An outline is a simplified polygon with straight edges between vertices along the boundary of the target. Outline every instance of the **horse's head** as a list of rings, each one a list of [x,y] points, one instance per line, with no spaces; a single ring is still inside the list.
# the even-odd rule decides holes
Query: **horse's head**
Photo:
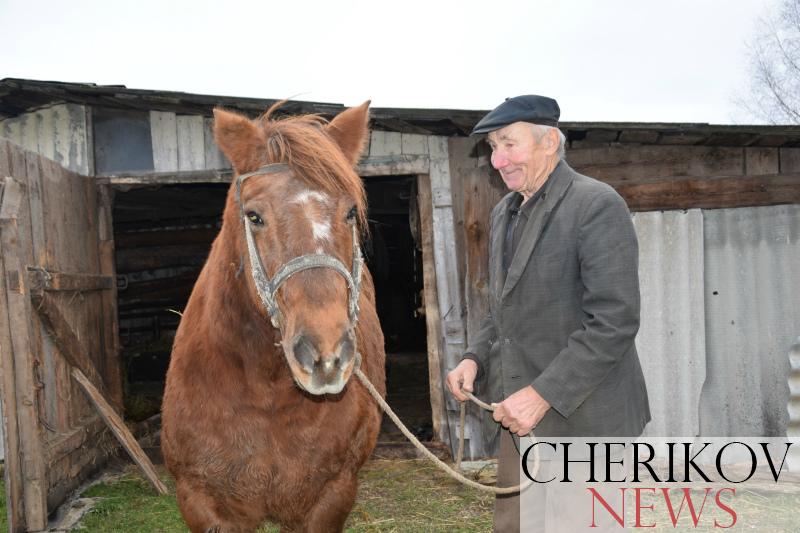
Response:
[[[353,372],[356,361],[356,338],[355,327],[361,260],[358,243],[359,229],[365,227],[366,203],[363,185],[354,168],[361,154],[368,131],[368,107],[367,103],[344,111],[327,124],[314,115],[271,120],[272,107],[261,119],[254,120],[222,110],[215,110],[215,136],[218,144],[231,162],[236,174],[228,198],[223,231],[233,231],[236,251],[244,259],[248,297],[281,332],[281,343],[295,382],[311,394],[335,394],[341,391]],[[260,268],[264,278],[259,284]]]

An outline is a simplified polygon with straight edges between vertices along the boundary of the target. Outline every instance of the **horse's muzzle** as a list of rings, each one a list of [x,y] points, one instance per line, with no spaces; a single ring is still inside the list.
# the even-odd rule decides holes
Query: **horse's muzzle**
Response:
[[[348,329],[335,344],[332,349],[320,349],[324,344],[314,336],[301,332],[294,336],[289,343],[284,345],[295,382],[304,390],[314,395],[331,394],[337,394],[343,389],[353,371],[355,356],[355,341],[352,329]]]

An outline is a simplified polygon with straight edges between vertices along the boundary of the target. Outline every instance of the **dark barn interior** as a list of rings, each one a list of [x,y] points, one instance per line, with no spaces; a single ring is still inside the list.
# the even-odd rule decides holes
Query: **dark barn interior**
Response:
[[[219,230],[228,184],[194,184],[136,188],[116,191],[113,214],[118,292],[119,331],[124,373],[126,419],[138,422],[158,413],[172,342],[183,310],[214,238]],[[424,311],[421,251],[418,247],[415,177],[399,177],[365,179],[369,203],[370,238],[364,243],[365,258],[375,281],[378,313],[384,333],[387,356],[388,399],[400,416],[416,434],[426,440],[432,439],[427,359],[427,345]],[[381,442],[394,442],[403,438],[386,419]]]

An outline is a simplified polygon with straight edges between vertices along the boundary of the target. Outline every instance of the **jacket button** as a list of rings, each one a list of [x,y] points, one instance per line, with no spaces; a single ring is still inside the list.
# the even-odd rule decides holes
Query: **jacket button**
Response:
[[[507,345],[510,344],[510,339],[506,338],[505,338],[503,342]]]

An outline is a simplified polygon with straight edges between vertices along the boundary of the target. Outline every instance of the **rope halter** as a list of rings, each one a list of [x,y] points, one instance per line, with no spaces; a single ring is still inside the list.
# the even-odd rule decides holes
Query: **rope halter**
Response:
[[[273,174],[290,171],[290,167],[282,162],[264,166],[252,172],[239,175],[236,181],[235,200],[238,205],[244,226],[252,277],[261,302],[267,310],[273,326],[280,331],[282,336],[285,323],[283,314],[276,302],[276,294],[281,285],[290,277],[299,272],[314,268],[329,268],[339,273],[346,281],[349,293],[348,306],[348,314],[351,328],[354,328],[358,318],[361,277],[363,261],[357,236],[356,223],[352,227],[352,266],[350,271],[339,259],[327,254],[307,254],[293,258],[282,265],[271,280],[267,275],[262,264],[252,230],[253,223],[247,218],[241,198],[241,188],[244,181],[252,176]]]

